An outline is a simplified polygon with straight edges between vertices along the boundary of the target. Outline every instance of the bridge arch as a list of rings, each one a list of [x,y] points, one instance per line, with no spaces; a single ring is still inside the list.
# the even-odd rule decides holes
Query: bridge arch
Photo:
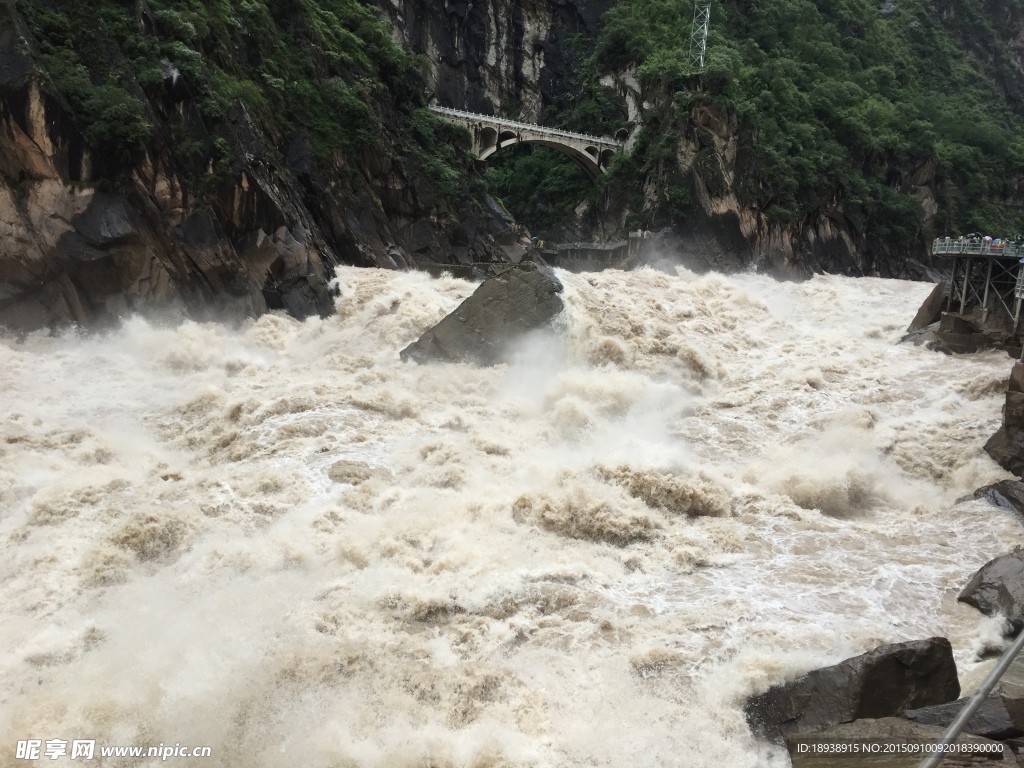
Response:
[[[522,138],[516,136],[500,140],[496,144],[480,151],[477,154],[479,159],[485,160],[501,149],[517,144],[530,144],[536,146],[544,146],[553,149],[566,156],[585,172],[591,180],[595,180],[606,170],[607,166],[614,154],[608,150],[602,152],[595,147],[587,147],[583,150],[560,142],[542,138]]]
[[[552,148],[573,160],[591,179],[595,179],[607,169],[614,155],[622,150],[624,140],[598,137],[512,121],[497,117],[476,114],[439,106],[430,106],[431,110],[448,120],[462,125],[469,129],[473,137],[473,151],[479,159],[485,160],[499,150],[512,144],[525,143]]]
[[[491,150],[492,152],[497,149],[498,135],[498,131],[492,127],[485,127],[481,129],[480,136],[480,141],[481,151]]]

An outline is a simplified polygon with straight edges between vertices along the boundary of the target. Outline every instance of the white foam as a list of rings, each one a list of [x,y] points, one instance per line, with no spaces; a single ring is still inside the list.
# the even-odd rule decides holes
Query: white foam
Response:
[[[752,739],[739,712],[743,697],[776,681],[888,642],[938,635],[950,637],[965,676],[998,640],[999,628],[954,598],[976,567],[1024,540],[1012,515],[977,502],[954,507],[955,498],[1005,475],[980,449],[996,427],[1009,359],[997,352],[950,358],[896,343],[930,285],[821,276],[800,285],[753,276],[670,276],[649,270],[562,276],[569,308],[557,333],[524,343],[514,363],[490,368],[402,365],[396,353],[473,291],[471,283],[416,274],[342,268],[337,317],[300,322],[273,314],[239,328],[193,323],[163,327],[135,318],[108,335],[0,341],[0,739],[95,738],[106,743],[187,743],[213,746],[212,766],[591,765],[783,766],[788,758]]]

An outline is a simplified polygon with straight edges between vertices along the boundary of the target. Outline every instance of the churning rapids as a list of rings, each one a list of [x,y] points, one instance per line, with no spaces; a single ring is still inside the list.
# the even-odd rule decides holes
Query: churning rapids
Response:
[[[337,317],[303,322],[272,314],[239,328],[187,322],[173,328],[132,318],[108,335],[0,339],[0,765],[11,766],[17,739],[96,739],[99,744],[209,744],[214,756],[189,765],[411,768],[621,766],[751,767],[788,765],[788,757],[753,740],[740,712],[744,698],[769,684],[890,641],[949,636],[963,677],[983,648],[999,644],[1000,624],[956,603],[956,593],[981,563],[1024,542],[1024,530],[1008,511],[954,499],[1006,476],[980,447],[997,426],[1009,358],[997,352],[950,358],[897,342],[930,285],[822,276],[802,284],[781,284],[760,276],[668,275],[653,271],[561,274],[568,307],[558,334],[529,340],[514,364],[492,367],[402,364],[397,353],[473,291],[472,283],[420,274],[342,268]]]

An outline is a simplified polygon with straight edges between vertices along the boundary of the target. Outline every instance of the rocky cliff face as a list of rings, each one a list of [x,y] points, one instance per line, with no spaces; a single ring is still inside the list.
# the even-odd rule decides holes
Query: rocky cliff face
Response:
[[[252,314],[279,307],[297,316],[329,312],[331,267],[339,263],[398,268],[504,261],[514,226],[467,173],[472,166],[456,131],[409,118],[427,100],[470,110],[550,123],[573,110],[582,83],[596,90],[599,72],[580,73],[586,58],[572,38],[598,38],[600,21],[613,0],[381,0],[392,37],[423,57],[428,71],[423,79],[394,71],[387,77],[406,84],[402,94],[367,68],[367,59],[387,59],[377,38],[353,54],[344,35],[332,38],[341,48],[332,50],[302,3],[226,4],[236,15],[222,21],[220,34],[190,22],[163,0],[96,0],[127,17],[136,45],[154,49],[145,77],[132,75],[132,64],[107,31],[112,16],[99,12],[82,57],[93,88],[119,87],[138,104],[148,132],[140,150],[121,157],[111,153],[82,115],[82,94],[69,94],[53,71],[63,60],[47,49],[38,31],[77,4],[67,0],[0,0],[0,325],[25,329],[70,322],[93,325],[153,306],[202,317],[221,312]],[[930,276],[925,242],[894,248],[838,197],[819,200],[813,213],[780,223],[759,208],[750,189],[756,131],[720,102],[695,100],[683,109],[658,89],[641,90],[635,69],[604,78],[603,113],[617,129],[627,124],[671,139],[674,146],[611,182],[600,205],[580,206],[570,227],[577,239],[618,239],[631,226],[671,227],[669,246],[698,268],[739,269],[754,266],[795,278],[817,271],[918,278]],[[1008,102],[1021,95],[1021,19],[1014,3],[991,0],[987,11],[1004,37],[992,51],[979,41],[972,55],[992,62]],[[931,159],[886,169],[886,185],[917,195],[927,228],[937,213],[939,200],[958,195]],[[372,106],[362,130],[378,137],[355,145],[332,143],[331,131],[362,121],[336,109],[354,92]],[[317,109],[303,105],[336,80],[342,99]],[[344,34],[363,34],[366,18],[337,0],[336,16],[352,15]],[[206,75],[217,85],[222,110],[212,119]],[[86,53],[98,62],[125,61],[120,75],[88,64]],[[1000,202],[1020,198],[1024,185],[1008,180]],[[433,147],[418,155],[409,148],[415,136]],[[947,3],[936,10],[956,21],[957,4]],[[296,57],[283,50],[297,41],[308,43]],[[296,86],[296,72],[309,77],[306,90]],[[279,40],[257,25],[293,35]],[[83,37],[73,23],[61,35]],[[633,131],[627,146],[636,149],[640,131]],[[254,8],[273,18],[259,22]]]
[[[923,242],[913,248],[897,250],[871,234],[863,221],[845,212],[842,197],[822,201],[818,211],[795,225],[773,222],[749,200],[745,200],[741,186],[749,174],[752,161],[735,113],[718,105],[696,104],[678,125],[677,169],[690,177],[699,207],[688,218],[690,226],[677,235],[680,250],[694,265],[717,269],[742,269],[751,266],[785,278],[798,278],[821,272],[919,279],[931,279],[931,258]],[[925,226],[930,227],[936,211],[935,166],[930,162],[901,172],[904,184],[913,188],[921,200]]]
[[[395,268],[423,265],[496,261],[505,258],[492,237],[508,232],[510,222],[469,192],[442,199],[431,180],[409,163],[392,119],[383,121],[383,140],[358,152],[316,154],[301,128],[286,136],[251,113],[242,99],[235,100],[215,136],[207,129],[187,79],[165,59],[162,86],[130,90],[143,101],[152,130],[141,153],[119,173],[109,173],[109,159],[91,145],[79,117],[41,65],[39,50],[26,22],[10,2],[0,2],[0,326],[27,329],[73,322],[92,327],[136,310],[158,308],[202,317],[226,313],[249,315],[280,307],[299,317],[333,311],[328,283],[338,263]],[[196,173],[175,150],[188,140],[206,160]],[[140,0],[132,10],[141,30],[157,24],[148,6]]]
[[[602,98],[588,92],[589,106],[565,117],[579,130],[596,129],[583,118],[599,116],[597,132],[616,133],[624,122],[644,127],[632,134],[633,159],[620,167],[603,200],[576,209],[550,236],[565,239],[620,239],[625,228],[671,229],[672,241],[692,265],[728,269],[755,266],[783,276],[799,276],[822,270],[855,275],[934,278],[928,245],[933,234],[984,230],[1008,236],[1019,230],[1023,178],[1018,139],[1024,81],[1020,52],[1021,4],[1007,0],[888,4],[851,10],[820,2],[800,11],[780,0],[755,4],[728,2],[715,5],[712,41],[705,70],[695,71],[687,58],[689,18],[652,0],[615,4],[604,17],[588,65],[619,100],[621,116],[600,112]],[[531,190],[507,184],[511,192],[536,206]],[[778,22],[789,13],[801,15],[801,25]]]
[[[0,103],[0,242],[0,324],[23,329],[70,322],[88,326],[143,307],[199,311],[227,301],[242,313],[258,313],[276,304],[302,315],[330,310],[326,285],[327,269],[337,259],[293,190],[257,166],[243,170],[225,196],[223,210],[198,210],[186,184],[166,162],[168,157],[157,149],[132,172],[128,189],[102,192],[92,182],[92,154],[61,96],[47,90],[30,57],[27,40],[15,31],[1,32]]]
[[[870,124],[819,101],[813,109],[787,111],[783,101],[768,99],[769,107],[752,121],[749,101],[746,120],[724,104],[743,99],[736,85],[736,60],[716,72],[715,55],[737,55],[725,44],[710,52],[709,75],[689,84],[704,92],[669,129],[678,139],[676,170],[690,176],[697,206],[682,228],[684,248],[713,266],[740,260],[787,276],[822,271],[889,277],[936,278],[928,241],[932,235],[982,229],[997,235],[1012,236],[1020,226],[1024,187],[1024,168],[1019,159],[1018,129],[1004,130],[1019,118],[1024,97],[1024,8],[1012,0],[916,4],[881,4],[875,17],[846,17],[828,4],[817,4],[822,15],[846,39],[866,40],[856,66],[869,62],[895,74],[899,67],[886,59],[888,46],[903,47],[907,72],[898,73],[900,88],[890,96],[897,102],[918,99],[929,107],[919,114],[901,105],[888,137],[875,130],[873,144],[861,144],[854,134]],[[779,140],[762,135],[757,121],[781,123],[785,141],[815,146],[808,129],[814,110],[822,121],[818,132],[838,140],[850,153],[843,171],[873,182],[873,192],[854,203],[843,196],[854,185],[821,179],[785,205],[802,213],[771,217],[768,209],[779,195],[779,189],[758,165],[756,148]],[[724,23],[751,36],[742,43],[760,45],[784,69],[800,59],[782,35],[775,35],[749,21],[757,12],[750,8]],[[830,81],[824,65],[801,96],[813,102],[812,88],[835,92],[855,83],[886,92],[851,70]],[[988,86],[980,115],[966,107],[973,86],[948,74],[951,69],[973,72],[974,82]],[[666,113],[673,100],[655,92],[642,96],[654,112]],[[653,189],[647,205],[665,223],[664,207]],[[800,166],[802,158],[792,151],[785,168],[776,168],[776,174]],[[728,99],[718,99],[718,88],[731,88]],[[872,205],[886,196],[898,205]],[[669,172],[651,182],[665,186]],[[776,87],[792,89],[798,78]],[[830,151],[824,142],[813,153]],[[715,84],[719,75],[732,85]]]
[[[545,107],[561,104],[575,81],[573,69],[576,64],[569,42],[574,35],[596,36],[600,16],[614,0],[493,0],[484,4],[461,0],[382,0],[382,7],[392,21],[401,40],[415,52],[426,56],[430,63],[431,97],[441,105],[486,114],[495,114],[531,122],[536,121]]]
[[[930,258],[923,243],[913,250],[896,251],[868,233],[863,221],[846,214],[841,200],[824,201],[819,214],[794,226],[772,223],[738,191],[752,160],[740,145],[742,132],[735,113],[712,104],[696,104],[671,129],[679,136],[675,165],[662,176],[675,176],[693,190],[695,203],[683,226],[674,226],[664,245],[695,268],[731,271],[755,266],[783,277],[804,277],[816,271],[928,279]],[[500,1],[488,4],[445,3],[441,13],[425,0],[395,0],[385,7],[404,43],[431,60],[432,97],[440,104],[487,114],[504,114],[531,122],[562,107],[576,77],[569,40],[572,35],[596,36],[600,14],[611,4]],[[647,198],[638,205],[612,189],[601,206],[582,205],[563,226],[565,237],[599,241],[623,238],[631,214],[648,215],[658,207],[663,178],[654,177],[649,184]],[[621,104],[622,117],[642,131],[645,108],[658,110],[659,94],[645,94],[630,71],[602,78],[611,99]],[[933,161],[900,173],[921,199],[925,226],[930,226],[937,209],[935,167]],[[660,228],[670,224],[664,216],[653,214],[653,226]],[[626,148],[635,144],[636,131]]]
[[[750,153],[750,129],[740,125],[736,112],[716,104],[692,104],[669,128],[676,138],[673,157],[650,171],[641,200],[614,193],[614,188],[600,206],[581,205],[572,221],[565,224],[566,239],[618,240],[625,236],[631,218],[639,218],[661,233],[659,245],[646,249],[649,257],[681,261],[692,269],[730,272],[754,268],[785,279],[800,279],[822,272],[931,280],[937,276],[924,241],[911,248],[896,249],[871,233],[863,220],[846,212],[841,197],[822,201],[819,211],[794,225],[774,222],[745,194],[744,185],[749,184],[754,161]],[[630,142],[644,130],[644,104],[648,113],[658,112],[658,96],[644,93],[627,71],[604,80],[629,107],[630,120],[638,126]],[[920,199],[926,227],[932,225],[936,209],[937,180],[933,161],[900,171],[904,183],[912,187]],[[682,187],[690,198],[685,216],[673,216],[668,195]],[[660,124],[655,131],[667,130]]]

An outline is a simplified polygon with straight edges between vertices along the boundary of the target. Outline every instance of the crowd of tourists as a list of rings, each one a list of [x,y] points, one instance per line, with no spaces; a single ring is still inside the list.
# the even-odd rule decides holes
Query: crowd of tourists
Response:
[[[978,233],[972,233],[954,238],[948,237],[936,239],[936,245],[942,247],[935,252],[959,252],[986,253],[999,252],[1010,249],[1015,250],[1019,249],[1024,250],[1024,235],[1019,234],[1011,238],[1000,238]]]

